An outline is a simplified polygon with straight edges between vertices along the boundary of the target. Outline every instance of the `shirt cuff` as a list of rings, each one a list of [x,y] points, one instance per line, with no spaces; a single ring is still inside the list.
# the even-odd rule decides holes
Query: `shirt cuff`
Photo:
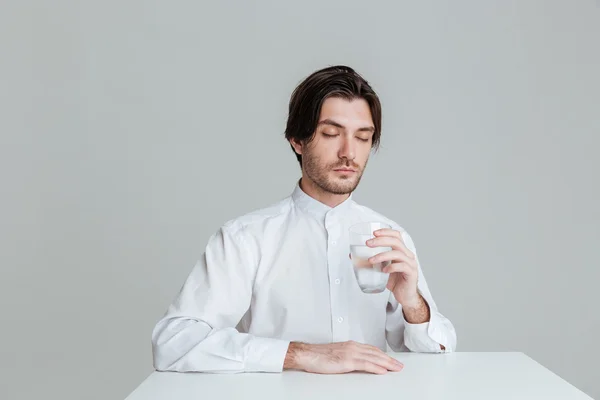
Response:
[[[406,347],[413,352],[419,352],[440,353],[446,351],[441,349],[440,344],[444,343],[441,331],[436,327],[439,323],[439,317],[437,312],[430,310],[430,321],[428,322],[417,324],[411,324],[404,319],[405,329],[405,335],[404,339]]]
[[[290,342],[285,340],[258,337],[254,337],[251,342],[249,348],[246,358],[244,371],[248,372],[282,372],[285,359]]]

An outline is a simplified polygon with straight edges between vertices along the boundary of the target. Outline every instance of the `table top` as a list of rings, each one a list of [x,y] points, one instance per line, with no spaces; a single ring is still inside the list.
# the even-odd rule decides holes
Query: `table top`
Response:
[[[478,399],[531,399],[549,400],[592,399],[585,394],[524,354],[516,352],[480,353],[455,352],[442,354],[402,353],[388,353],[404,363],[403,371],[377,375],[362,373],[352,373],[336,375],[311,374],[299,371],[284,371],[280,373],[250,373],[228,374],[154,372],[125,400],[153,400],[224,399],[259,398],[265,400],[274,399],[324,399],[363,400],[368,397],[376,396],[381,399],[459,399],[463,400]]]

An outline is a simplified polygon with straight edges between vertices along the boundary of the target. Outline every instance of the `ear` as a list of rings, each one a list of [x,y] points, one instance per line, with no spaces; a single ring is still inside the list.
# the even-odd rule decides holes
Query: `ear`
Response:
[[[303,147],[302,143],[293,138],[291,140],[290,138],[290,143],[294,150],[297,154],[302,155],[302,151]]]

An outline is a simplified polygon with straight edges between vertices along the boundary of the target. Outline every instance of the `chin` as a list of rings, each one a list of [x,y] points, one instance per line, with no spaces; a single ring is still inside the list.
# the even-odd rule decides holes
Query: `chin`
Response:
[[[331,189],[331,193],[342,195],[348,194],[354,191],[357,185],[354,180],[340,179],[333,181],[328,185]]]

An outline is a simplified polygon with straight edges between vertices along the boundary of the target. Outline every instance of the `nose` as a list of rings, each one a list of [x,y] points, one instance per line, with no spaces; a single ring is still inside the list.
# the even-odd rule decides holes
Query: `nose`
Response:
[[[347,137],[343,139],[340,150],[339,149],[338,156],[340,158],[345,158],[349,160],[354,160],[355,156],[355,146],[354,141],[350,138]]]

